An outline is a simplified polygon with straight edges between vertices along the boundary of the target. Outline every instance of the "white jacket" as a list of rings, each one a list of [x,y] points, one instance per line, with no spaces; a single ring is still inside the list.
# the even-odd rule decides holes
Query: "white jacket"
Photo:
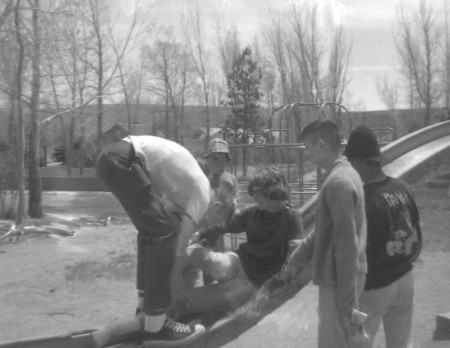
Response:
[[[210,185],[209,181],[198,164],[196,160],[188,150],[179,144],[163,138],[152,136],[130,136],[123,139],[129,141],[133,144],[136,154],[141,160],[149,175],[153,186],[156,191],[177,207],[173,210],[179,209],[188,214],[197,224],[206,211],[210,200]]]

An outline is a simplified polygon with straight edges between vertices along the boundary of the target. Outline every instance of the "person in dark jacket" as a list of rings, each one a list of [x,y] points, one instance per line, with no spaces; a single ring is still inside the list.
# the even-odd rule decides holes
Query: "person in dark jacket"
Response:
[[[366,214],[368,232],[366,250],[368,269],[366,277],[365,289],[360,299],[361,308],[368,316],[365,326],[371,342],[366,343],[363,347],[372,347],[375,336],[382,320],[384,329],[387,348],[401,348],[412,347],[411,329],[414,297],[413,263],[419,256],[422,246],[422,237],[419,221],[419,214],[412,191],[408,185],[402,181],[388,176],[383,172],[382,165],[389,161],[380,154],[379,144],[372,130],[365,126],[359,126],[351,134],[345,150],[345,154],[353,166],[359,173],[364,183]]]
[[[237,214],[225,225],[207,227],[193,234],[192,243],[188,248],[186,261],[187,267],[194,265],[216,281],[212,284],[188,289],[184,288],[172,309],[172,317],[177,318],[187,314],[219,310],[228,310],[237,308],[249,300],[258,288],[280,271],[287,257],[289,250],[290,241],[299,238],[303,235],[303,227],[299,211],[291,208],[287,203],[289,196],[289,187],[283,175],[277,170],[273,168],[269,168],[254,175],[248,186],[248,193],[255,199],[256,205],[248,208]],[[226,252],[218,252],[203,246],[198,242],[212,234],[237,233],[246,233],[247,241],[239,245],[238,250]]]

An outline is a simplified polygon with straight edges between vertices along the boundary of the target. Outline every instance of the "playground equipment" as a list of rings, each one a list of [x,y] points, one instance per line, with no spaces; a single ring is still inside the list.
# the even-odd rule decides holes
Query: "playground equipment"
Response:
[[[297,208],[304,204],[317,190],[317,174],[314,170],[312,165],[304,155],[305,148],[298,138],[302,127],[314,119],[319,118],[333,118],[343,130],[343,144],[352,129],[353,123],[349,112],[343,105],[336,103],[292,103],[274,109],[272,117],[279,117],[281,127],[284,121],[288,121],[294,117],[298,119],[293,128],[290,122],[285,123],[285,128],[274,128],[256,132],[247,132],[244,139],[251,140],[251,143],[239,144],[230,144],[231,159],[229,167],[229,171],[235,175],[241,184],[240,193],[246,194],[245,187],[248,177],[254,171],[269,166],[275,166],[284,174],[291,188],[292,205]],[[319,174],[319,185],[320,183],[320,172]]]

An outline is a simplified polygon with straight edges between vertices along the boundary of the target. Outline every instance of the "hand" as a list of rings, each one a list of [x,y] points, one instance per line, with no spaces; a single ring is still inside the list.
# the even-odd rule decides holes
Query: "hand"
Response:
[[[289,285],[294,283],[296,278],[298,274],[301,270],[301,267],[297,267],[297,266],[290,262],[286,263],[280,272],[278,278],[284,282],[285,284]]]
[[[249,312],[250,315],[254,317],[259,317],[263,315],[263,312],[269,302],[269,296],[268,289],[267,289],[263,286],[255,292],[252,298],[251,302],[251,306]]]
[[[364,327],[364,323],[367,318],[367,314],[366,314],[355,309],[353,311],[351,318],[346,317],[342,319],[343,326],[349,338],[350,343],[353,345],[358,345],[362,343],[366,343],[369,341],[369,337]]]
[[[200,232],[198,231],[192,234],[190,239],[189,244],[192,244],[199,243],[201,239]]]

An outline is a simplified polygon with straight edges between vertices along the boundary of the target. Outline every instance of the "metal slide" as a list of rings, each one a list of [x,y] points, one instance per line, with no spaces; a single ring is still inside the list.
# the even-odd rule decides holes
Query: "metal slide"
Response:
[[[386,174],[393,177],[400,178],[410,183],[421,177],[429,167],[432,160],[450,149],[450,121],[446,121],[422,129],[399,139],[385,146],[381,150],[386,157],[392,161],[384,167]],[[301,277],[301,286],[282,287],[276,290],[271,294],[269,304],[262,314],[257,317],[248,315],[250,302],[233,312],[209,325],[205,334],[192,343],[184,347],[219,347],[235,339],[256,324],[265,316],[274,311],[285,302],[296,294],[311,278],[311,268],[305,269]],[[71,348],[92,348],[92,343],[89,332],[82,333],[70,333],[66,335],[25,340],[0,344],[0,348],[54,348],[58,347]],[[313,229],[316,196],[314,196],[300,208],[306,232]],[[137,348],[142,346],[136,333],[131,334],[113,339],[108,346],[116,348]]]

